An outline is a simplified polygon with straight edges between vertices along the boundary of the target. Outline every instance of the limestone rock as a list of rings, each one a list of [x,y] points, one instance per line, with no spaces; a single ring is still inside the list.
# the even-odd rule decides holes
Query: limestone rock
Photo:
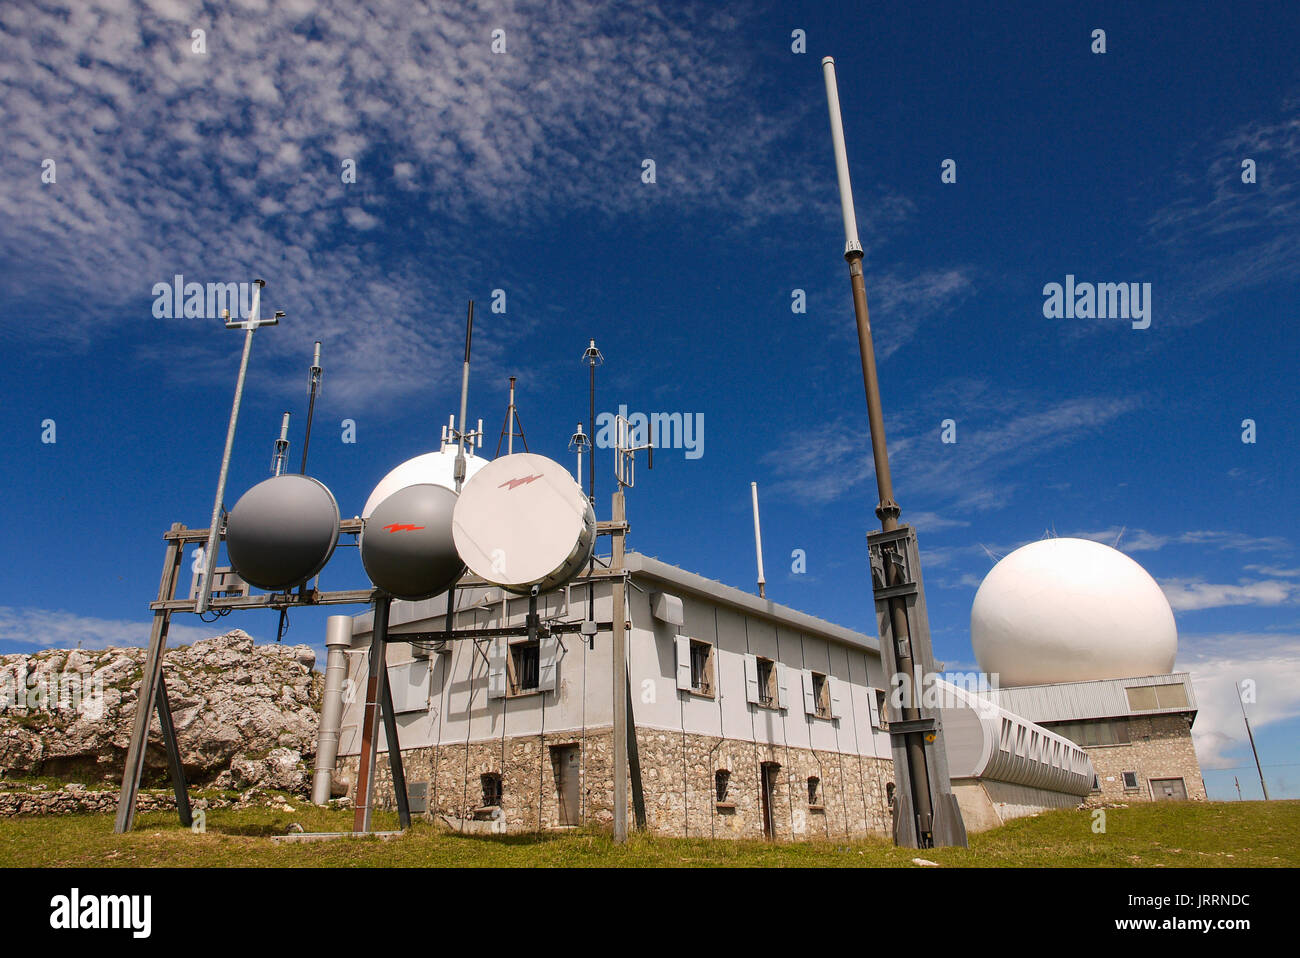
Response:
[[[237,630],[167,651],[164,668],[185,771],[191,785],[217,785],[257,780],[263,787],[305,792],[310,788],[309,762],[314,758],[323,675],[314,671],[315,653],[307,646],[256,645],[249,634]],[[146,649],[112,648],[101,650],[45,650],[32,654],[0,655],[0,778],[49,777],[83,783],[119,782],[133,726]],[[160,728],[154,715],[146,758],[145,784],[165,785],[168,775]]]

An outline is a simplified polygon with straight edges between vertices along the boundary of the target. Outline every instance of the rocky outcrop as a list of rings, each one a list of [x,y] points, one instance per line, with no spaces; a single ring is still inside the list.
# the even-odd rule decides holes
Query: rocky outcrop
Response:
[[[164,671],[185,772],[190,784],[245,789],[253,786],[304,792],[310,787],[309,761],[314,757],[323,676],[313,670],[316,655],[309,646],[257,645],[243,630],[234,631],[166,652]],[[133,726],[145,655],[143,647],[99,650],[46,650],[30,655],[0,655],[0,776],[6,778],[41,777],[81,783],[119,781]],[[164,784],[169,779],[157,716],[153,717],[146,759],[145,784]]]

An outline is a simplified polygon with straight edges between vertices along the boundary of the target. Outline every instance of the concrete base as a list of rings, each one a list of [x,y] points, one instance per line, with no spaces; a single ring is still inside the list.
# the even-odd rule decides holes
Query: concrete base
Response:
[[[1057,808],[1075,808],[1084,801],[1084,796],[1074,795],[992,780],[966,779],[953,779],[952,789],[960,806],[967,831],[973,833],[995,828],[1013,819]]]

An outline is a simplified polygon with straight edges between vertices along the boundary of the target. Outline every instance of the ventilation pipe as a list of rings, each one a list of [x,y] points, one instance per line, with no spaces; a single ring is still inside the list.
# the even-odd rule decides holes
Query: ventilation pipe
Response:
[[[352,617],[347,615],[333,615],[328,618],[326,639],[327,664],[312,794],[313,804],[326,806],[331,798],[333,774],[338,750],[343,707],[343,691],[348,672],[347,652],[352,645]]]

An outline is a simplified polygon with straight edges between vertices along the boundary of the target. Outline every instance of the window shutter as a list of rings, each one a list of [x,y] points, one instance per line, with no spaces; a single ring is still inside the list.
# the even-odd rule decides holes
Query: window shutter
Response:
[[[789,671],[785,663],[776,662],[778,693],[778,705],[780,709],[784,710],[788,709],[788,673]]]
[[[676,685],[679,690],[689,690],[693,689],[692,682],[690,651],[690,637],[680,635],[675,638],[676,648]]]
[[[833,676],[828,676],[827,681],[829,688],[831,717],[837,719],[842,717],[842,684],[840,680]]]
[[[542,691],[554,691],[557,686],[557,674],[558,638],[554,635],[539,637],[538,647],[539,655],[539,666],[538,689]]]
[[[879,703],[877,690],[869,687],[866,691],[868,700],[871,728],[880,729],[880,722]]]
[[[804,708],[806,714],[815,715],[817,710],[813,685],[813,679],[811,671],[807,670],[801,670],[802,677]]]
[[[757,665],[756,656],[747,653],[743,658],[746,688],[746,697],[748,702],[757,704],[760,700]]]
[[[505,637],[497,637],[490,641],[488,655],[489,664],[488,681],[488,699],[506,697],[506,655],[508,654]]]

